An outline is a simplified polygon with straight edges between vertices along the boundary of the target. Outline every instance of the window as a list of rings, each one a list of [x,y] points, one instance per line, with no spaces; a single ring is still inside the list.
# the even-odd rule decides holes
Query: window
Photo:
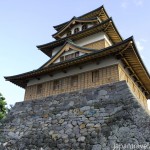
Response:
[[[58,90],[59,88],[59,80],[55,80],[53,83],[53,90]]]
[[[74,58],[79,56],[79,52],[77,52],[63,56],[60,57],[60,62]]]
[[[77,76],[72,76],[71,79],[71,85],[72,87],[76,87],[78,84],[78,76],[76,75]]]
[[[71,59],[75,57],[75,53],[71,54],[65,56],[65,60],[67,60]]]
[[[75,28],[74,30],[74,34],[75,33],[79,32],[79,28]]]
[[[92,72],[92,82],[97,82],[99,79],[99,70],[96,70]]]
[[[67,36],[70,36],[72,34],[71,31],[68,31],[67,34]]]
[[[41,94],[42,92],[42,84],[38,84],[37,87],[37,94]]]
[[[85,24],[82,26],[82,30],[88,29],[87,28],[87,24]]]
[[[60,57],[60,62],[64,61],[65,57],[63,56]]]
[[[75,57],[78,57],[79,56],[79,52],[76,52],[75,55]]]

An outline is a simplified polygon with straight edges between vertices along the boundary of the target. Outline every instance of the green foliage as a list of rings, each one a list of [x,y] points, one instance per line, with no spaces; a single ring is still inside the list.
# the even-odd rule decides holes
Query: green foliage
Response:
[[[0,94],[0,119],[4,118],[7,112],[6,104],[7,106],[7,104],[4,97],[3,97],[1,93]]]

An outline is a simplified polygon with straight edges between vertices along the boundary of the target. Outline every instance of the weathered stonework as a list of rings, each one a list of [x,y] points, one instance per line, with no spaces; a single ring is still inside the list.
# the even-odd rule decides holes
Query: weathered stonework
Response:
[[[32,101],[26,101],[17,103],[8,115],[6,119],[2,122],[1,126],[0,135],[0,150],[70,150],[111,150],[114,148],[114,144],[127,144],[144,145],[149,146],[150,138],[150,118],[149,116],[138,103],[130,91],[125,81],[123,81],[109,84],[95,88],[80,90],[81,91],[57,95],[48,97],[44,99]]]

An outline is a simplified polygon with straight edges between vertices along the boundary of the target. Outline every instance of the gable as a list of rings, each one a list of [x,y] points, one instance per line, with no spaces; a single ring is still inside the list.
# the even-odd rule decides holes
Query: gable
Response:
[[[74,18],[70,20],[71,21],[67,23],[61,30],[54,34],[53,35],[54,38],[61,38],[64,33],[68,31],[72,31],[71,34],[75,34],[74,33],[72,30],[73,27],[74,29],[74,26],[78,25],[82,26],[79,28],[82,28],[83,25],[87,25],[87,28],[91,27],[88,25],[94,24],[92,25],[96,24],[102,20],[97,19],[99,18],[89,19],[82,19],[84,20],[80,19]],[[81,31],[81,29],[79,30]]]
[[[73,43],[66,43],[61,49],[61,50],[56,53],[43,67],[47,67],[52,64],[55,63],[56,63],[67,60],[80,56],[85,54],[92,53],[94,51],[96,50],[94,50],[82,47],[77,46],[72,44]]]

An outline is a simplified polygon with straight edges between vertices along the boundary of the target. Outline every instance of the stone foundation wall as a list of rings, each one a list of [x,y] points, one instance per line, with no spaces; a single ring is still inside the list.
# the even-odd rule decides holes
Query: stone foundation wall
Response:
[[[1,123],[0,138],[0,150],[110,150],[114,149],[114,146],[121,145],[129,144],[145,146],[150,147],[149,143],[150,141],[150,119],[149,115],[145,112],[131,93],[125,81],[123,81],[105,85],[97,88],[93,88],[69,93],[52,96],[40,100],[26,101],[17,103],[8,115],[6,119]]]

